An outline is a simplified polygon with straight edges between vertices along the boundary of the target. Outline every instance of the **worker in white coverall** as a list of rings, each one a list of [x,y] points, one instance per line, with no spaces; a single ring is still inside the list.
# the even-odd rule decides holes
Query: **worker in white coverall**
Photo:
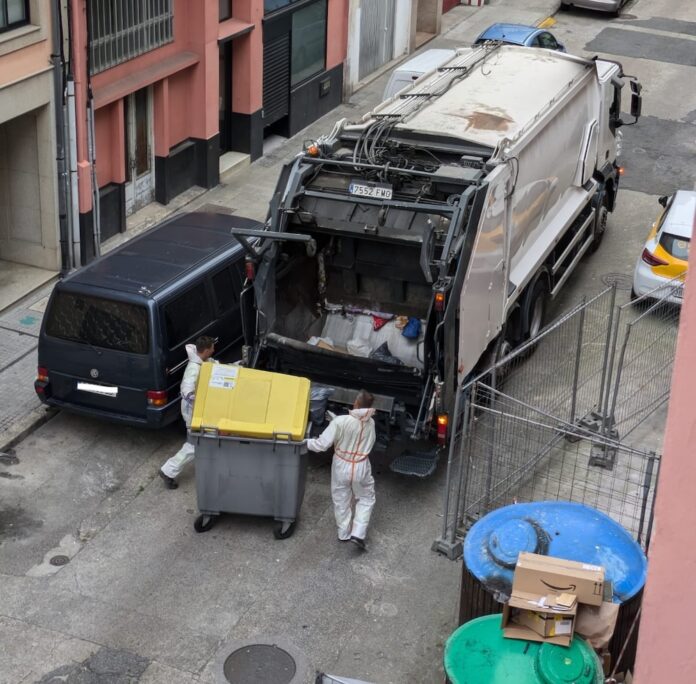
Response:
[[[210,359],[214,353],[215,339],[210,337],[202,336],[197,339],[195,344],[187,344],[185,348],[189,359],[180,385],[181,401],[181,412],[187,428],[191,425],[196,388],[197,383],[202,363]],[[194,457],[194,446],[186,441],[178,452],[164,463],[159,472],[160,476],[169,489],[176,489],[178,485],[176,479],[185,465],[192,461]]]
[[[339,541],[352,541],[363,550],[367,550],[365,539],[370,518],[375,502],[375,490],[369,457],[376,438],[373,403],[373,396],[362,389],[356,398],[353,409],[348,414],[334,418],[319,437],[307,441],[308,449],[315,452],[323,452],[333,446],[334,452],[332,465],[331,490]],[[355,497],[355,511],[353,516],[352,506]]]

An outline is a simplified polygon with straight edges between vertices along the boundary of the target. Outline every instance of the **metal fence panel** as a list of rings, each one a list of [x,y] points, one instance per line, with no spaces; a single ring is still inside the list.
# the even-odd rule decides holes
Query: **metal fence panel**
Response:
[[[623,439],[627,438],[639,424],[668,400],[681,308],[668,297],[657,300],[648,300],[630,308],[626,306],[621,308],[622,320],[629,319],[617,341],[617,361],[609,413],[616,430]]]
[[[488,511],[518,501],[562,500],[583,503],[603,511],[625,527],[646,548],[649,541],[660,458],[657,453],[629,444],[626,438],[668,399],[679,312],[674,303],[674,288],[658,291],[629,304],[617,307],[615,286],[579,305],[542,331],[538,337],[499,361],[459,389],[449,454],[442,533],[433,548],[454,558],[461,554],[461,543],[468,527]]]

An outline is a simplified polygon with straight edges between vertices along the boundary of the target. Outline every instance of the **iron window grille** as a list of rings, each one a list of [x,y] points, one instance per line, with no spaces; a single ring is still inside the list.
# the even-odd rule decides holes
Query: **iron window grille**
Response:
[[[90,0],[89,28],[90,32],[90,70],[92,74],[101,72],[171,42],[173,38],[173,0]]]
[[[0,33],[12,30],[29,23],[29,0],[0,0]]]

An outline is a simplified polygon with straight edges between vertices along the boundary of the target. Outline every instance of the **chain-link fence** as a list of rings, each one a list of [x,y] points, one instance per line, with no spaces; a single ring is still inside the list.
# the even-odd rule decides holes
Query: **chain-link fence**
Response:
[[[676,341],[678,314],[674,285],[624,306],[617,306],[615,286],[582,303],[543,330],[537,338],[499,360],[484,373],[463,385],[458,391],[448,461],[442,532],[434,548],[453,558],[460,556],[462,538],[471,524],[491,510],[516,501],[567,500],[586,504],[606,513],[622,525],[646,548],[649,541],[654,497],[660,458],[643,445],[630,445],[625,438],[668,399]]]

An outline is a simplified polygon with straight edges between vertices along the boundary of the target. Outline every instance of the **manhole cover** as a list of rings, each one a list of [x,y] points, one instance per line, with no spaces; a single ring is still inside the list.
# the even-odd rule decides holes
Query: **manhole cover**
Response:
[[[608,286],[614,286],[619,290],[632,290],[633,281],[632,276],[620,273],[609,273],[601,276],[601,281]]]
[[[51,558],[49,563],[54,566],[63,566],[67,564],[70,560],[68,556],[64,555],[56,555]]]
[[[224,662],[223,671],[227,681],[231,684],[290,684],[296,673],[296,664],[294,658],[286,651],[274,645],[254,644],[239,649],[231,653]]]

